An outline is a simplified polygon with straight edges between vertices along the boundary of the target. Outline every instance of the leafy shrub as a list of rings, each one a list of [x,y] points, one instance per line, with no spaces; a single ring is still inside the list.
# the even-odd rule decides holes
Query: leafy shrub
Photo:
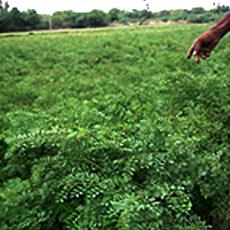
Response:
[[[209,62],[202,63],[198,66],[184,60],[184,53],[194,37],[207,28],[202,26],[177,26],[169,27],[88,31],[67,35],[38,35],[21,37],[1,38],[0,57],[3,62],[0,85],[1,114],[0,123],[1,131],[0,142],[0,225],[3,230],[41,229],[118,230],[156,230],[187,230],[228,229],[230,224],[229,215],[230,139],[230,87],[227,40],[218,48]]]

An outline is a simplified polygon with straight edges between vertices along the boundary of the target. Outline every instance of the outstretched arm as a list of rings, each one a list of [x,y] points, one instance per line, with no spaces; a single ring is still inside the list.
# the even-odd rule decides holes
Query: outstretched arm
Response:
[[[202,34],[197,38],[192,46],[188,52],[187,58],[191,58],[194,54],[194,56],[196,63],[200,63],[200,59],[208,59],[212,51],[224,36],[226,34],[230,31],[230,12],[227,13],[227,14],[222,17],[220,21],[216,23],[213,27],[204,33]]]

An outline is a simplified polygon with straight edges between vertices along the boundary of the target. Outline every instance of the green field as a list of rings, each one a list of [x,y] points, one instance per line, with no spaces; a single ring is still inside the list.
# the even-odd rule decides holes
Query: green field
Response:
[[[209,26],[179,25],[170,27],[166,26],[72,31],[68,33],[50,33],[1,36],[0,41],[0,212],[0,230],[60,230],[64,229],[77,230],[203,230],[207,229],[226,230],[230,229],[230,64],[230,37],[226,37],[213,54],[211,59],[198,65],[185,58],[187,50],[198,35]]]

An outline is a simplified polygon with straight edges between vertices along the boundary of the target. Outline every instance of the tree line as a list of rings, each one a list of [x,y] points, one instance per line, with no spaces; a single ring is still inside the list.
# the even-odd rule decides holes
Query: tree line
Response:
[[[91,12],[83,13],[75,12],[71,10],[65,11],[59,11],[52,14],[54,15],[46,15],[38,14],[35,10],[31,9],[26,11],[20,11],[17,7],[10,8],[8,2],[4,3],[0,0],[0,32],[22,31],[39,30],[46,29],[77,28],[100,27],[107,26],[113,23],[119,23],[123,24],[136,23],[142,24],[148,21],[154,20],[165,21],[177,21],[184,20],[193,23],[205,23],[215,21],[224,13],[230,10],[229,6],[219,5],[213,9],[209,10],[199,7],[194,8],[191,10],[165,10],[158,12],[153,12],[146,10],[134,10],[130,11],[120,10],[116,8],[111,9],[108,13],[106,13],[100,10],[92,10]]]

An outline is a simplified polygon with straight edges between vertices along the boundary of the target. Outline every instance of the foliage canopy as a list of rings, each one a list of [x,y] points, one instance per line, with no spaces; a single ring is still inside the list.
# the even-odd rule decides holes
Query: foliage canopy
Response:
[[[93,10],[90,12],[85,13],[79,12],[75,12],[71,10],[54,12],[53,15],[39,15],[35,10],[31,10],[20,12],[15,6],[10,10],[7,1],[4,5],[0,0],[0,32],[21,31],[41,30],[54,28],[54,29],[77,28],[98,27],[102,27],[110,25],[113,23],[120,23],[124,24],[135,23],[142,24],[152,20],[163,21],[179,21],[181,20],[193,23],[203,23],[212,22],[219,19],[222,15],[230,10],[228,6],[222,5],[224,6],[219,5],[215,8],[208,11],[200,7],[193,8],[192,10],[164,10],[160,12],[153,12],[146,10],[135,10],[130,11],[120,10],[116,8],[111,9],[108,13],[106,13],[100,10]]]

